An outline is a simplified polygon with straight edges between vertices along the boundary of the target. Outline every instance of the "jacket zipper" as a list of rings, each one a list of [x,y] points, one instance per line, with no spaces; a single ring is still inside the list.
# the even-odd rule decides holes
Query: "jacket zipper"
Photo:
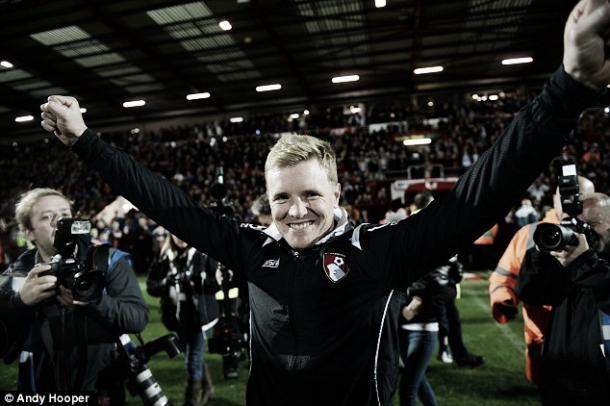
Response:
[[[293,354],[290,359],[289,370],[294,370],[296,362],[299,347],[298,343],[297,330],[295,324],[295,304],[296,280],[296,274],[299,270],[300,264],[303,258],[298,251],[292,251],[293,258],[296,265],[293,270],[290,274],[290,279],[289,284],[290,288],[289,297],[289,309],[288,313],[290,326],[293,339]]]

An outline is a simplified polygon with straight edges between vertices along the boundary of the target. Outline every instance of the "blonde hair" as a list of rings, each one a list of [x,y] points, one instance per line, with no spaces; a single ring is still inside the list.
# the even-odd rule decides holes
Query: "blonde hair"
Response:
[[[296,165],[301,162],[311,159],[317,159],[321,166],[326,170],[328,178],[331,182],[336,183],[338,178],[337,174],[336,155],[331,145],[327,142],[312,136],[304,135],[288,134],[281,137],[271,149],[267,157],[265,164],[265,172],[273,168],[282,168]]]
[[[36,188],[22,194],[15,206],[15,219],[20,226],[31,231],[31,221],[30,217],[32,213],[33,206],[42,198],[48,196],[57,196],[64,199],[65,201],[69,203],[71,212],[73,215],[73,202],[58,190],[49,188]]]

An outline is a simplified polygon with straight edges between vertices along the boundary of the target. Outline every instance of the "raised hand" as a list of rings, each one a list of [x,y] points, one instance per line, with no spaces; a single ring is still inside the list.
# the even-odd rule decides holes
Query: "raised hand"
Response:
[[[58,139],[67,146],[73,145],[84,132],[87,128],[83,119],[78,102],[75,98],[67,96],[50,96],[47,103],[40,106],[42,120],[41,125],[47,132],[53,132]]]
[[[564,51],[563,62],[565,71],[576,80],[592,88],[602,90],[610,83],[610,63],[609,56],[605,54],[605,41],[608,36],[608,31],[610,27],[610,6],[607,0],[581,0],[571,12],[565,27],[564,36]]]

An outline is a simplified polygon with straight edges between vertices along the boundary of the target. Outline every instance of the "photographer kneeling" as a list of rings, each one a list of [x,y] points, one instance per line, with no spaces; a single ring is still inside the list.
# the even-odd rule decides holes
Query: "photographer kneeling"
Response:
[[[610,335],[604,337],[603,330],[609,330],[610,298],[610,266],[608,255],[610,248],[610,199],[606,194],[597,193],[589,195],[583,202],[583,209],[578,218],[590,226],[585,234],[577,234],[557,251],[541,252],[542,247],[533,247],[527,252],[516,287],[517,294],[523,302],[536,305],[553,305],[551,320],[543,345],[540,390],[544,405],[570,404],[587,405],[607,405],[610,398],[610,363],[607,358],[610,354]]]
[[[38,188],[29,191],[22,196],[15,208],[16,219],[36,248],[23,253],[9,268],[0,282],[0,313],[4,322],[12,322],[8,329],[15,332],[15,338],[3,353],[4,363],[10,363],[19,358],[18,391],[27,393],[94,391],[99,397],[98,402],[116,404],[123,399],[109,398],[109,394],[123,396],[122,383],[103,370],[115,361],[117,338],[124,333],[137,333],[143,330],[148,320],[148,310],[129,262],[125,253],[105,246],[93,247],[90,243],[90,224],[86,221],[72,220],[73,208],[67,197],[55,189]]]

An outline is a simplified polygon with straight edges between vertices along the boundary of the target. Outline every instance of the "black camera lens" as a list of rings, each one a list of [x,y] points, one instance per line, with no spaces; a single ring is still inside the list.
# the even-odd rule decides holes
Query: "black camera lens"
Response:
[[[100,271],[89,271],[85,272],[80,272],[74,275],[72,286],[72,292],[75,300],[89,303],[92,302],[96,302],[101,298],[105,284],[105,279],[103,273]]]
[[[94,282],[94,281],[89,278],[83,277],[82,277],[78,279],[74,285],[74,289],[81,292],[88,291],[92,286]]]
[[[547,223],[542,223],[538,225],[534,234],[533,239],[540,251],[548,252],[553,251],[562,251],[566,245],[578,245],[578,239],[574,230],[565,226]]]
[[[540,242],[542,246],[552,249],[561,245],[562,235],[560,231],[556,228],[545,228],[540,234]]]

